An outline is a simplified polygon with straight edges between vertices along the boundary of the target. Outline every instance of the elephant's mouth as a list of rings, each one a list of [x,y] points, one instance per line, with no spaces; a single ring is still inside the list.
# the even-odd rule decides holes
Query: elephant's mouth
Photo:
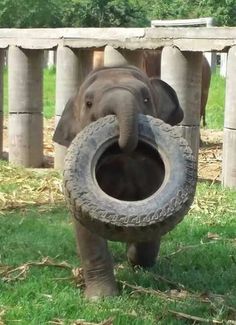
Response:
[[[153,194],[160,188],[164,181],[165,175],[165,166],[163,160],[160,155],[159,152],[150,145],[140,140],[137,147],[132,153],[126,154],[121,151],[117,142],[110,145],[100,157],[96,165],[95,174],[98,185],[107,195],[123,201],[137,201],[146,199]]]

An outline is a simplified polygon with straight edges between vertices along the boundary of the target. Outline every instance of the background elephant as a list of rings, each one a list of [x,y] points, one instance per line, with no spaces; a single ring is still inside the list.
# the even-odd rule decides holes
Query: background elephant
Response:
[[[137,200],[145,196],[147,192],[151,192],[153,184],[153,175],[158,178],[164,175],[157,175],[164,172],[157,169],[157,164],[153,157],[142,153],[142,151],[134,151],[138,143],[138,113],[157,117],[172,125],[179,123],[183,118],[183,113],[174,90],[166,83],[156,78],[149,79],[141,70],[132,66],[125,65],[114,67],[106,67],[95,70],[90,73],[76,94],[68,101],[55,132],[53,140],[62,145],[68,147],[76,134],[93,121],[110,114],[116,114],[120,130],[120,135],[116,152],[111,152],[105,160],[101,162],[97,172],[97,178],[101,187],[109,194],[121,200]],[[118,294],[114,276],[112,259],[108,249],[106,240],[96,235],[96,228],[93,233],[80,224],[78,220],[74,220],[77,237],[78,248],[84,272],[86,287],[86,297],[93,299],[98,297]],[[133,265],[150,266],[154,264],[159,250],[160,238],[155,240],[139,243],[128,243],[127,252],[128,259]],[[145,169],[147,173],[145,177],[140,177]]]

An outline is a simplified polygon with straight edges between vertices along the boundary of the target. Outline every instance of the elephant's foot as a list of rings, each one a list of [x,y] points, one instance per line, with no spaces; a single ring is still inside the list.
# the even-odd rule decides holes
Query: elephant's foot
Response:
[[[77,235],[77,239],[78,247],[82,265],[84,272],[85,283],[86,287],[85,294],[86,298],[92,300],[96,300],[100,298],[109,296],[113,296],[118,294],[118,290],[116,284],[114,274],[113,263],[112,258],[108,250],[107,241],[93,233],[92,233],[83,226],[75,219],[75,224]]]
[[[93,275],[93,279],[86,279],[85,284],[86,284],[85,295],[86,298],[92,301],[96,301],[100,299],[105,297],[109,297],[118,295],[118,290],[114,275],[113,275],[109,277],[99,277],[101,276],[94,277]]]
[[[160,238],[159,240],[147,242],[133,243],[128,244],[127,249],[127,257],[129,262],[134,266],[140,266],[146,268],[154,266],[156,259],[157,258],[160,246]]]

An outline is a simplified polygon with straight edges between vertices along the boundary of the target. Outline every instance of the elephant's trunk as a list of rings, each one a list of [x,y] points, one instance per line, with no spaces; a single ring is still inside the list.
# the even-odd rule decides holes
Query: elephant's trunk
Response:
[[[120,132],[120,136],[118,142],[120,147],[122,151],[127,152],[132,152],[136,147],[138,143],[138,115],[134,96],[128,91],[121,90],[117,90],[115,96],[112,100],[115,102],[114,98],[118,98],[119,105],[115,104],[112,108],[112,112],[116,115],[118,120]]]

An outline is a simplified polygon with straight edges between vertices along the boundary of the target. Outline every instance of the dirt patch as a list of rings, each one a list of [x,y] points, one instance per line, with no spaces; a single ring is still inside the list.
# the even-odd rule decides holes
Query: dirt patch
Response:
[[[207,130],[201,129],[201,144],[199,154],[198,175],[199,179],[203,179],[213,181],[221,181],[222,163],[222,155],[223,135],[223,131]]]
[[[201,129],[201,144],[199,152],[199,158],[198,173],[199,179],[202,179],[212,181],[221,181],[222,161],[222,153],[223,135],[223,131],[217,131],[213,130]],[[54,130],[54,119],[49,119],[51,120],[44,119],[44,167],[49,168],[53,168],[54,156],[54,147],[52,139],[53,134]],[[7,160],[8,146],[8,122],[6,118],[4,121],[4,132],[3,141],[4,155]]]

